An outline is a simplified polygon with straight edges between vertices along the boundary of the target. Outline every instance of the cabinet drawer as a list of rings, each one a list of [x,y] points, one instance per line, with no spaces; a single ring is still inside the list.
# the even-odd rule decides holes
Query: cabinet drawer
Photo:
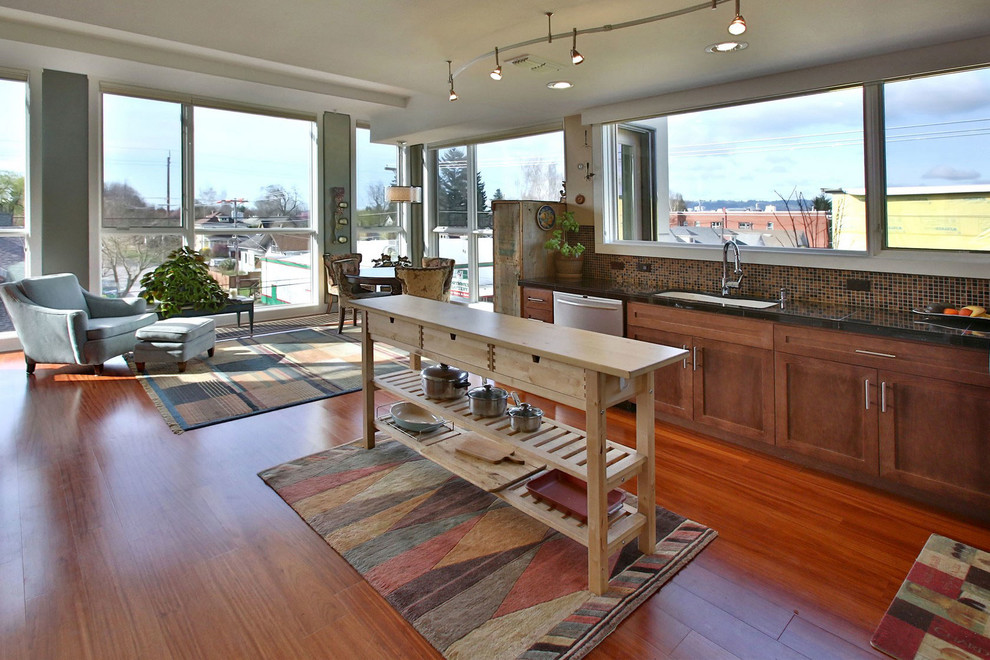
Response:
[[[990,374],[987,367],[987,355],[985,350],[938,345],[921,342],[885,338],[851,332],[777,324],[775,328],[774,347],[777,352],[818,357],[853,364],[978,385],[990,386]]]
[[[766,349],[773,348],[773,322],[743,318],[730,315],[673,308],[665,306],[640,303],[629,303],[627,307],[627,326],[635,326]]]
[[[421,347],[421,328],[418,324],[382,314],[376,313],[368,313],[368,329],[373,338],[384,340],[394,340],[409,346]]]
[[[424,326],[422,332],[422,349],[428,354],[448,358],[451,364],[459,366],[474,366],[489,370],[489,344],[466,336],[430,327]]]
[[[553,323],[553,315],[552,310],[534,309],[524,309],[522,316],[524,318],[534,319],[548,323]]]
[[[528,287],[522,287],[522,306],[524,310],[548,310],[552,311],[553,305],[552,291]]]
[[[559,362],[546,358],[495,345],[492,349],[492,357],[493,371],[518,380],[527,381],[535,385],[557,392],[579,398],[585,398],[585,372],[583,368]]]

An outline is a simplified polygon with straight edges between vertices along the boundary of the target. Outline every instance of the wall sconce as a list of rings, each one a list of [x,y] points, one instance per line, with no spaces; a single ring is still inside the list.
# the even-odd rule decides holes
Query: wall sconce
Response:
[[[386,197],[386,201],[390,203],[397,202],[422,203],[422,188],[418,186],[388,186],[385,191]]]

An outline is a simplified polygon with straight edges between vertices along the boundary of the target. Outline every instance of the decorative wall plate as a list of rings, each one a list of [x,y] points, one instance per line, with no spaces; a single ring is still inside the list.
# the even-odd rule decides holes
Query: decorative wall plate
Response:
[[[543,205],[538,210],[536,216],[536,221],[541,230],[548,231],[554,227],[556,217],[554,208],[549,205]]]

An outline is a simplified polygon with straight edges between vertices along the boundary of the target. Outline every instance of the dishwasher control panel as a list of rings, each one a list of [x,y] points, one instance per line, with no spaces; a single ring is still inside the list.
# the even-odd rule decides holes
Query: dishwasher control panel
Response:
[[[624,306],[623,300],[619,300],[554,291],[553,298],[554,324],[588,330],[616,336],[623,336]]]

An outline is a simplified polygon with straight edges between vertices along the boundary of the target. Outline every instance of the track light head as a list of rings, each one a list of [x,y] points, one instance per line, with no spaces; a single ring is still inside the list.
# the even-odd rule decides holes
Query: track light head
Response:
[[[454,89],[452,72],[451,65],[451,60],[447,60],[448,68],[449,95],[449,101],[453,102],[457,100],[458,96]]]
[[[495,68],[491,71],[490,76],[493,80],[499,81],[502,77],[502,68],[499,62],[498,51],[498,47],[495,47],[495,61],[496,65]]]
[[[745,20],[740,12],[740,0],[736,0],[736,9],[735,16],[727,28],[729,33],[735,36],[743,34],[747,28]]]
[[[584,56],[579,53],[576,48],[577,29],[575,27],[573,30],[573,39],[572,48],[570,53],[572,62],[575,65],[581,64],[584,60]]]

